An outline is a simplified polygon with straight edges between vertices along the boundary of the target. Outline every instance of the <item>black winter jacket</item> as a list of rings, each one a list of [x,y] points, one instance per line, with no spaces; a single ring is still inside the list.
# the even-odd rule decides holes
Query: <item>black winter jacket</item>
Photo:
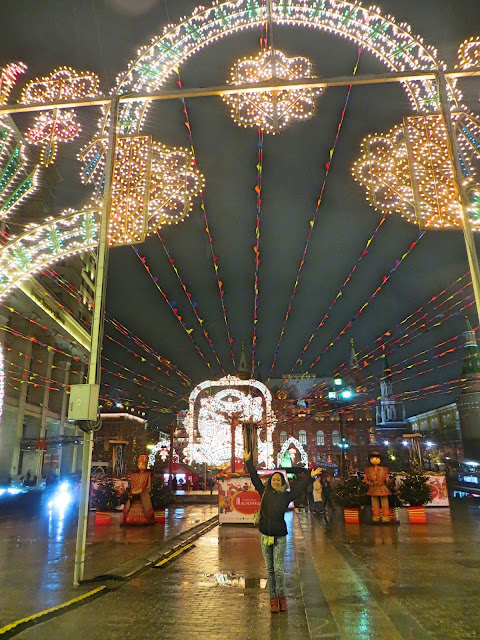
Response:
[[[269,481],[265,486],[261,481],[251,459],[245,462],[254,487],[261,496],[266,492],[263,498],[261,509],[261,516],[259,528],[260,532],[266,535],[279,537],[287,535],[287,529],[284,517],[290,503],[298,497],[303,494],[309,483],[314,482],[309,472],[307,477],[299,480],[294,489],[290,491],[278,492],[272,489]]]

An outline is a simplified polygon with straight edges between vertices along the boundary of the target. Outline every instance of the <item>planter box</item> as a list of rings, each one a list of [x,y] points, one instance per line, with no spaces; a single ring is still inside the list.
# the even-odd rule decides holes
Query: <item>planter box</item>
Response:
[[[155,522],[158,523],[165,523],[165,509],[159,509],[154,511]]]
[[[109,512],[96,511],[95,516],[95,524],[98,525],[110,525],[111,513]]]
[[[426,523],[426,514],[424,506],[417,507],[409,506],[408,511],[409,519],[410,523]]]
[[[344,517],[345,523],[358,523],[360,522],[359,513],[359,509],[357,508],[344,508]]]

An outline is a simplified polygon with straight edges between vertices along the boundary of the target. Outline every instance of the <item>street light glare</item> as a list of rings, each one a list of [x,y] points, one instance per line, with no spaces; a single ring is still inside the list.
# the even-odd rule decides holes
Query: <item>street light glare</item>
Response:
[[[352,392],[348,389],[341,392],[341,396],[346,399],[347,399],[351,398],[352,394]]]
[[[342,384],[342,379],[338,378],[335,378],[334,380],[334,384],[337,386],[341,386]]]

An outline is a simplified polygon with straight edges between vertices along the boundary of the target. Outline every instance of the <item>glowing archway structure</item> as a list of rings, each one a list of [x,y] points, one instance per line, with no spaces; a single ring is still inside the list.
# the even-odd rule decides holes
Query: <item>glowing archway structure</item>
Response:
[[[290,447],[293,446],[298,450],[301,456],[302,465],[306,467],[308,466],[308,457],[307,453],[302,445],[299,440],[293,437],[289,437],[283,444],[279,453],[277,457],[277,466],[281,467],[285,456]]]
[[[391,71],[416,71],[441,69],[446,66],[437,58],[436,49],[424,44],[420,37],[412,35],[410,26],[405,23],[397,23],[392,16],[383,16],[377,7],[366,8],[358,4],[341,0],[272,0],[272,22],[276,24],[308,28],[329,32],[351,41],[378,58]],[[189,18],[185,18],[175,25],[167,25],[163,34],[141,49],[126,71],[117,78],[116,94],[154,91],[160,89],[171,75],[186,61],[204,47],[247,28],[256,28],[267,21],[267,9],[264,0],[232,0],[225,2],[219,2],[208,8],[198,7]],[[91,248],[97,243],[98,210],[64,214],[30,230],[0,248],[0,299],[25,278],[57,260]],[[97,197],[101,198],[110,115],[107,108],[99,122],[99,130],[88,149],[95,145],[95,155],[84,154],[84,182],[95,185]],[[433,80],[413,80],[403,82],[414,111],[419,114],[439,113],[437,89]],[[119,126],[122,135],[132,136],[141,133],[144,119],[151,103],[147,101],[132,101],[121,106]],[[464,47],[465,65],[477,60],[474,45]],[[461,95],[453,82],[449,87],[451,101],[458,108]],[[36,244],[44,250],[38,251]]]
[[[354,42],[376,57],[391,71],[418,71],[444,68],[444,64],[438,60],[435,48],[424,44],[422,38],[412,35],[410,26],[405,23],[397,23],[392,16],[383,16],[377,7],[366,8],[356,3],[339,0],[272,0],[272,20],[275,24],[309,28],[332,33]],[[167,25],[162,36],[154,38],[150,44],[140,49],[137,58],[132,61],[127,71],[118,76],[116,90],[118,94],[155,91],[161,88],[167,80],[180,66],[204,47],[247,28],[256,28],[267,20],[265,3],[261,0],[232,0],[219,3],[209,8],[199,7],[192,14],[175,25]],[[88,232],[83,240],[80,229],[76,238],[61,244],[53,242],[51,252],[31,252],[27,270],[22,256],[24,247],[33,245],[39,237],[46,238],[50,232],[53,239],[59,229],[65,226],[68,215],[33,229],[8,245],[1,249],[3,264],[15,253],[7,280],[0,281],[0,298],[10,289],[20,283],[23,278],[62,258],[94,246]],[[97,196],[101,195],[106,151],[106,139],[110,119],[107,109],[99,122],[99,132],[84,151],[84,182],[95,184]],[[438,112],[437,90],[432,80],[414,80],[404,83],[414,110],[419,113]],[[125,136],[140,133],[151,101],[124,103],[120,113],[120,129]],[[455,99],[460,99],[460,93],[455,90]],[[95,154],[88,153],[94,146]],[[470,45],[468,52],[472,58]]]
[[[231,420],[237,420],[238,424],[235,431],[235,455],[240,458],[244,447],[242,428],[242,422],[258,425],[258,462],[268,468],[272,468],[273,464],[272,456],[273,452],[272,434],[277,421],[271,407],[272,397],[270,392],[264,384],[256,380],[242,380],[234,376],[229,375],[216,381],[208,380],[196,386],[189,398],[189,408],[185,423],[189,441],[184,451],[185,460],[220,466],[231,459]]]

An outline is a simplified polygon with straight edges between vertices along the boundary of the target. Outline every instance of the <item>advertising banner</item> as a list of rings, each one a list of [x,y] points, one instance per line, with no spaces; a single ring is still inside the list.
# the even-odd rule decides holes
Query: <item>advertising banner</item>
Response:
[[[230,523],[242,523],[253,524],[253,513],[260,508],[260,496],[254,487],[249,475],[245,473],[236,473],[234,474],[221,474],[217,476],[218,484],[218,502],[219,524]],[[277,472],[275,470],[265,470],[259,471],[259,475],[264,484],[270,474]],[[280,472],[286,478],[285,471],[281,470]]]

